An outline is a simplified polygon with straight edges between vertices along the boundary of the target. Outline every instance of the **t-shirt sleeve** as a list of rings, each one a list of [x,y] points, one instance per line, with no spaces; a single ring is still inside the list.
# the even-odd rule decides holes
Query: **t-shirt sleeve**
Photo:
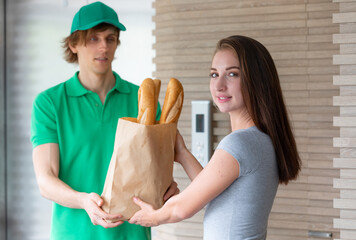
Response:
[[[239,177],[251,174],[257,170],[260,165],[260,158],[256,158],[256,152],[258,152],[255,136],[253,134],[237,133],[234,132],[230,134],[223,138],[219,144],[218,143],[217,149],[221,149],[225,151],[234,157],[238,161],[239,165]]]
[[[31,121],[31,140],[33,148],[39,145],[47,143],[58,143],[57,127],[56,114],[55,109],[53,103],[48,95],[41,93],[36,98],[33,103]]]

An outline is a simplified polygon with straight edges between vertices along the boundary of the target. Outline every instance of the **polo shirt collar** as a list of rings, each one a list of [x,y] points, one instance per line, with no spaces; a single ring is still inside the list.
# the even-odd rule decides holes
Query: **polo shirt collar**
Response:
[[[123,80],[117,73],[113,71],[114,77],[115,75],[116,82],[114,88],[117,91],[121,93],[130,93],[131,91],[129,85],[129,83],[128,82]]]
[[[86,89],[80,82],[78,78],[78,74],[79,72],[80,71],[76,72],[72,78],[68,80],[66,84],[67,94],[70,96],[81,96],[91,92],[91,91]],[[111,91],[115,90],[121,93],[130,93],[130,89],[127,82],[121,79],[121,78],[117,73],[113,71],[114,77],[115,75],[115,81],[116,79],[115,85]]]

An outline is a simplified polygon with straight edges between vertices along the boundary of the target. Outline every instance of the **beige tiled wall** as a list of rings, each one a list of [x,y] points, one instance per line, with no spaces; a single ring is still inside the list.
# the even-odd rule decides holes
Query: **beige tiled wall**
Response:
[[[333,23],[333,13],[339,13],[339,3],[331,0],[228,0],[224,1],[212,0],[156,0],[154,6],[156,13],[154,20],[156,27],[153,33],[156,38],[155,48],[156,54],[154,61],[157,67],[154,76],[163,80],[163,92],[170,77],[176,77],[183,83],[185,90],[185,102],[178,128],[189,146],[191,141],[190,134],[191,125],[190,120],[191,100],[210,99],[208,74],[213,51],[218,40],[224,37],[237,34],[249,36],[258,40],[267,47],[275,61],[280,77],[283,90],[303,164],[303,168],[299,179],[286,186],[280,185],[269,220],[268,239],[298,240],[313,239],[308,237],[308,231],[332,233],[334,238],[340,238],[338,223],[334,224],[333,219],[340,219],[340,209],[333,208],[334,199],[340,199],[340,190],[332,186],[339,181],[347,181],[343,175],[351,172],[340,173],[339,169],[333,167],[333,159],[338,159],[340,155],[339,146],[333,142],[333,138],[339,139],[340,130],[337,124],[333,125],[333,118],[340,115],[339,101],[344,102],[355,101],[355,98],[343,100],[343,96],[352,93],[333,84],[333,75],[338,76],[342,68],[332,61],[339,58],[339,44],[333,44],[333,35],[340,32],[339,24]],[[181,223],[164,225],[154,229],[156,239],[191,240],[202,239],[202,228],[203,210],[195,216]],[[228,117],[214,110],[213,117],[213,147],[230,131]],[[174,175],[182,190],[190,182],[181,168],[176,166]],[[351,61],[355,59],[342,56],[343,61]],[[352,51],[350,46],[345,46],[345,51]],[[336,97],[333,102],[333,96],[343,95],[340,99]],[[343,137],[339,142],[345,142]],[[345,72],[352,71],[345,68]],[[334,121],[348,121],[342,119]]]
[[[340,114],[334,117],[334,126],[340,127],[340,136],[334,139],[334,147],[340,148],[340,156],[334,159],[334,167],[340,169],[340,177],[334,180],[334,187],[340,190],[340,197],[334,200],[334,208],[340,210],[340,217],[334,220],[334,227],[340,229],[340,239],[356,239],[356,0],[334,0],[334,2],[339,4],[339,11],[333,15],[333,23],[340,26],[340,32],[333,35],[333,43],[340,46],[340,53],[334,55],[333,61],[334,65],[338,66],[340,70],[340,74],[334,76],[334,85],[339,87],[341,93],[334,97],[333,103],[340,108]]]

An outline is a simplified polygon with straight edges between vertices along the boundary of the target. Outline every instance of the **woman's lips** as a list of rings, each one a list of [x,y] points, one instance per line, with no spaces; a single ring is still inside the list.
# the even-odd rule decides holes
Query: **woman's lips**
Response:
[[[216,98],[218,102],[222,103],[230,101],[231,97],[227,96],[217,96]]]

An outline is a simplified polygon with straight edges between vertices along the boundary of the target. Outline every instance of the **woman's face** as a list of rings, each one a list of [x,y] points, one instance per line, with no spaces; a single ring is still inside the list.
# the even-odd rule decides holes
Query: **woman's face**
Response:
[[[210,74],[211,78],[210,83],[210,91],[214,102],[221,112],[227,113],[240,112],[244,111],[246,109],[241,92],[241,77],[241,70],[239,61],[232,50],[228,49],[218,50],[214,56],[212,62]]]

